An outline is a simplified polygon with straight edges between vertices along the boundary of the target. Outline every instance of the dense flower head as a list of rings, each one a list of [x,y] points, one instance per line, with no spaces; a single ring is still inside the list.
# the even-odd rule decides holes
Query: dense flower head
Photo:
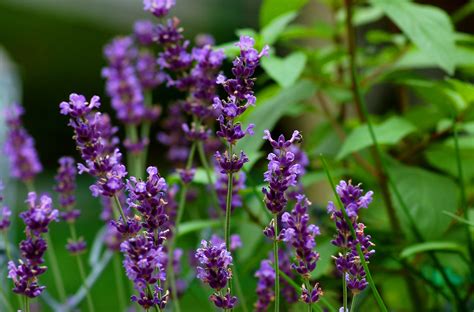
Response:
[[[233,185],[232,190],[232,195],[231,208],[232,212],[236,207],[241,207],[243,203],[242,198],[239,192],[245,188],[246,176],[244,172],[240,172],[232,176],[232,181]],[[221,172],[216,168],[217,179],[215,183],[215,188],[217,195],[219,206],[224,212],[226,208],[226,204],[227,188],[229,179],[228,175]]]
[[[283,135],[279,136],[278,140],[274,140],[268,130],[265,130],[265,134],[264,139],[268,140],[274,149],[276,153],[270,153],[267,158],[269,160],[268,169],[264,174],[265,181],[269,183],[269,187],[262,190],[265,196],[265,206],[273,213],[279,213],[283,211],[288,201],[286,193],[289,188],[296,185],[298,177],[301,173],[300,166],[295,160],[295,155],[289,150],[292,145],[302,140],[301,134],[297,131],[294,131],[292,137],[287,141]]]
[[[3,196],[1,192],[3,191],[4,187],[2,182],[0,179],[0,231],[5,231],[7,230],[11,223],[10,218],[11,214],[11,210],[6,206],[1,206],[1,202],[3,201]]]
[[[85,164],[78,164],[79,174],[85,172],[97,178],[96,183],[90,187],[91,191],[94,196],[102,195],[111,197],[118,193],[123,189],[124,185],[123,179],[127,174],[125,166],[121,163],[122,155],[116,146],[117,140],[114,135],[117,130],[110,123],[110,119],[107,115],[103,115],[99,112],[94,110],[100,106],[100,99],[96,96],[92,97],[91,101],[87,102],[84,96],[73,93],[70,95],[69,102],[62,102],[60,106],[62,114],[70,116],[69,124],[74,130],[74,138],[78,149]]]
[[[66,246],[66,249],[73,255],[77,255],[82,253],[86,250],[87,244],[82,237],[76,240],[71,240],[73,239],[68,240],[68,242]]]
[[[315,236],[320,234],[319,228],[313,224],[309,224],[309,219],[308,208],[310,203],[306,197],[300,194],[297,199],[295,206],[291,213],[285,212],[281,217],[283,228],[280,234],[282,240],[294,248],[296,256],[295,263],[292,264],[292,268],[295,270],[306,279],[309,279],[312,271],[316,268],[316,263],[319,258],[319,254],[314,250],[316,246]]]
[[[175,0],[144,0],[143,2],[144,6],[144,10],[150,12],[157,17],[162,17],[168,14],[169,10],[175,5]]]
[[[350,230],[350,225],[347,223],[341,210],[336,209],[333,202],[329,202],[327,208],[331,218],[336,224],[337,233],[331,243],[343,250],[335,258],[336,268],[341,275],[345,276],[347,283],[347,287],[355,293],[359,292],[365,289],[368,284],[366,278],[366,274],[357,251],[357,244],[359,244],[364,255],[366,262],[376,251],[372,249],[374,245],[371,241],[371,236],[364,233],[365,227],[363,223],[358,222],[358,213],[361,208],[367,208],[372,200],[373,192],[369,191],[364,194],[360,185],[352,185],[351,182],[342,181],[336,186],[336,191],[342,202],[356,233],[356,237],[353,237]]]
[[[135,37],[140,44],[145,46],[149,46],[153,43],[154,29],[154,23],[148,20],[140,20],[135,22],[134,27],[134,33]]]
[[[165,225],[169,219],[165,211],[166,201],[167,184],[164,178],[160,176],[156,167],[151,166],[147,168],[148,178],[144,181],[131,176],[130,180],[127,183],[127,189],[129,193],[128,204],[129,206],[138,210],[141,214],[142,227],[151,232],[159,229]]]
[[[4,147],[4,151],[10,163],[10,168],[11,176],[24,182],[31,181],[36,175],[42,171],[42,167],[36,150],[34,140],[23,126],[21,117],[24,113],[23,107],[16,103],[6,108],[6,116],[7,132]]]
[[[258,280],[256,291],[257,297],[257,301],[254,305],[255,311],[262,312],[267,311],[269,306],[274,299],[275,271],[273,265],[271,261],[267,259],[261,261],[260,268],[256,271],[255,276]]]
[[[320,297],[324,294],[321,288],[318,283],[315,283],[312,289],[308,289],[303,283],[302,287],[301,300],[307,304],[311,304],[319,301]]]
[[[165,307],[168,297],[168,292],[164,293],[163,289],[157,286],[157,281],[166,281],[166,268],[162,263],[164,257],[166,257],[161,244],[157,244],[152,234],[150,234],[146,233],[138,235],[127,240],[122,243],[120,248],[125,257],[124,265],[128,278],[134,282],[135,287],[139,293],[139,296],[132,296],[132,300],[138,302],[143,308],[148,309],[156,305],[161,308]],[[155,289],[151,295],[148,290],[151,286]]]
[[[59,199],[60,205],[64,208],[68,208],[74,206],[75,202],[75,197],[74,193],[76,186],[76,174],[77,172],[75,162],[73,158],[65,156],[59,159],[59,167],[55,179],[57,184],[54,188],[55,191],[59,193]]]
[[[197,277],[203,282],[207,284],[216,291],[210,298],[217,307],[226,309],[231,308],[236,304],[237,298],[230,295],[229,289],[226,295],[222,294],[221,290],[226,288],[228,282],[231,278],[232,275],[230,267],[232,264],[232,257],[230,253],[226,248],[225,243],[221,243],[215,246],[212,242],[203,241],[201,243],[201,248],[198,248],[195,254],[196,259],[198,260],[200,264],[197,268]]]
[[[37,280],[37,276],[45,272],[46,268],[45,266],[37,267],[32,267],[20,260],[18,266],[12,261],[8,261],[8,278],[12,279],[14,285],[13,292],[32,298],[38,297],[43,291],[47,287],[39,285]]]
[[[26,202],[28,206],[28,210],[20,214],[20,216],[24,221],[27,227],[26,231],[36,236],[42,233],[48,232],[48,228],[49,224],[53,221],[57,221],[59,213],[57,209],[53,209],[52,204],[52,199],[46,195],[42,195],[38,200],[36,192],[29,192]]]
[[[220,172],[224,174],[234,173],[238,172],[242,168],[245,163],[249,161],[248,157],[247,157],[243,151],[242,150],[239,157],[235,154],[233,154],[231,158],[226,150],[222,155],[218,150],[215,154],[215,158],[217,162],[220,167]]]

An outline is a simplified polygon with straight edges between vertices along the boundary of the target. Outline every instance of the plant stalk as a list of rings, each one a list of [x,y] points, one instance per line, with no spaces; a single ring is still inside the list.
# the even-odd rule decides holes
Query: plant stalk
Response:
[[[274,260],[275,282],[275,312],[279,312],[280,289],[280,284],[279,277],[280,279],[279,268],[278,246],[278,216],[275,212],[273,220],[275,233],[275,235],[273,245],[274,256]]]
[[[116,283],[116,287],[120,311],[122,312],[126,311],[126,304],[124,299],[126,295],[125,292],[121,268],[122,270],[121,264],[120,253],[119,255],[116,251],[113,256],[114,260],[114,275]]]
[[[56,287],[60,298],[63,303],[65,303],[67,299],[65,290],[64,285],[60,271],[54,246],[49,232],[47,232],[43,235],[45,235],[47,243],[49,248],[48,253],[47,251],[49,261],[51,264],[52,269]]]

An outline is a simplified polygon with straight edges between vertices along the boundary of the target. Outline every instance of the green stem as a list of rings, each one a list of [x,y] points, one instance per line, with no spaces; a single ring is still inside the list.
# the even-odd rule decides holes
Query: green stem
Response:
[[[228,175],[227,191],[226,202],[225,220],[224,229],[224,236],[226,247],[227,250],[230,251],[230,223],[232,203],[233,181],[233,174],[231,171]],[[232,158],[233,152],[233,148],[232,144],[229,144],[228,152],[229,158]]]
[[[86,281],[86,275],[82,258],[79,254],[78,254],[74,256],[76,257],[80,275],[82,280],[82,282],[86,291],[86,297],[89,310],[90,311],[95,311],[92,298],[91,299],[90,289]],[[74,223],[67,223],[69,224],[69,228],[72,240],[77,242],[77,237],[75,225]]]
[[[151,123],[150,121],[145,121],[141,127],[141,138],[142,140],[149,139]],[[148,153],[148,146],[146,146],[143,151],[142,150],[140,157],[140,161],[142,170],[142,172],[144,168],[146,168]],[[149,90],[144,92],[144,102],[146,107],[149,108],[152,106],[153,102],[152,96],[152,92],[153,91]]]
[[[235,284],[238,297],[240,302],[240,306],[244,312],[248,312],[247,306],[244,294],[242,290],[241,283],[240,285],[239,275],[237,271],[237,269],[234,265],[233,270],[233,280]]]
[[[453,127],[455,148],[456,160],[458,173],[461,192],[461,202],[463,214],[465,219],[469,221],[468,214],[468,207],[467,202],[466,189],[463,172],[459,143],[457,122],[455,118],[453,122]],[[474,248],[473,243],[471,237],[469,225],[465,224],[465,229],[467,238],[468,246],[471,261],[474,265]],[[473,272],[473,268],[471,265],[471,273]]]
[[[347,286],[346,276],[344,275],[346,274],[345,271],[342,277],[342,281],[343,295],[343,304],[344,312],[347,312],[348,301]]]
[[[58,291],[59,296],[62,302],[66,302],[66,294],[65,290],[64,285],[60,271],[54,246],[49,232],[46,232],[45,235],[48,246],[48,253],[47,251],[49,261],[51,264],[51,266],[55,282],[56,287]]]
[[[30,308],[29,299],[27,296],[24,296],[25,312],[30,312]]]
[[[117,290],[118,301],[120,309],[122,312],[126,311],[126,303],[124,299],[126,295],[122,276],[122,268],[121,263],[120,254],[116,253],[114,253],[114,273]]]
[[[366,277],[376,301],[381,311],[387,312],[388,311],[383,300],[380,295],[373,280],[360,245],[360,242],[357,241],[356,249],[360,259],[360,261],[366,273]],[[330,173],[329,168],[326,161],[322,155],[321,160],[329,182],[336,198],[340,209],[344,217],[346,223],[349,227],[351,234],[354,239],[358,237],[357,236],[351,220],[350,219],[341,200],[336,191],[335,185]],[[343,278],[345,279],[345,275]],[[345,307],[347,307],[347,303]]]
[[[180,312],[180,308],[179,301],[177,294],[175,273],[173,269],[174,253],[176,241],[178,234],[178,228],[182,218],[184,211],[188,186],[183,183],[181,189],[180,196],[178,204],[178,209],[176,218],[175,223],[174,232],[169,244],[169,259],[167,271],[170,278],[172,296],[174,301],[175,311]],[[196,142],[193,142],[191,146],[187,161],[186,168],[184,169],[188,170],[191,169],[194,158],[196,147]]]
[[[273,241],[274,249],[274,260],[275,282],[275,312],[278,312],[279,310],[280,287],[279,261],[278,252],[278,221],[277,214],[274,214],[273,222],[275,232],[274,243]]]
[[[127,156],[128,168],[130,168],[131,172],[130,174],[136,177],[141,178],[143,173],[140,154],[138,155],[135,154],[130,152],[127,152]],[[138,134],[137,126],[135,125],[126,125],[126,135],[127,139],[129,139],[132,144],[137,143],[139,139]]]
[[[127,218],[124,213],[123,209],[117,194],[116,194],[113,196],[114,200],[116,209],[119,211],[120,215],[122,218],[123,222],[126,222]]]
[[[208,181],[208,184],[211,190],[213,203],[215,207],[218,212],[221,212],[220,207],[219,209],[218,199],[214,184],[212,178],[211,171],[207,158],[205,154],[203,143],[204,142],[200,141],[198,143],[198,152],[200,159],[201,163],[203,166],[205,170]]]
[[[357,294],[354,294],[351,304],[350,312],[353,312],[354,310],[354,306],[355,308],[356,302]]]

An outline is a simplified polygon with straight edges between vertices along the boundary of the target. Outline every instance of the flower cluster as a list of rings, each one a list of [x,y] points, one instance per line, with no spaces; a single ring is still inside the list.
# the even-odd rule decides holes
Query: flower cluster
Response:
[[[265,181],[269,183],[269,187],[262,190],[265,196],[265,204],[272,214],[279,214],[284,210],[287,204],[288,200],[286,193],[289,187],[296,185],[298,176],[301,174],[300,165],[295,160],[295,155],[289,150],[293,144],[301,141],[302,137],[298,131],[294,131],[291,138],[287,141],[283,135],[279,136],[278,140],[274,140],[268,130],[265,130],[265,135],[263,138],[269,141],[275,152],[270,153],[267,158],[269,160],[268,169],[264,174]]]
[[[7,230],[11,223],[10,218],[11,214],[11,210],[6,206],[0,206],[0,232],[5,231]],[[0,192],[3,191],[4,187],[2,182],[0,179]],[[3,200],[3,197],[1,193],[0,194],[0,205]]]
[[[210,300],[219,308],[226,309],[233,309],[237,302],[237,298],[231,295],[229,288],[224,295],[221,290],[226,288],[229,280],[231,279],[231,273],[232,257],[230,253],[225,247],[225,243],[221,243],[217,245],[211,243],[203,240],[201,243],[201,248],[197,249],[195,256],[201,265],[197,267],[197,277],[214,289],[215,293],[210,296]]]
[[[132,296],[132,301],[135,301],[145,309],[149,309],[150,307],[157,306],[161,309],[164,309],[167,303],[169,294],[163,291],[160,284],[166,280],[166,267],[163,262],[166,255],[163,251],[163,247],[157,241],[163,242],[164,237],[159,237],[158,240],[154,238],[153,233],[144,233],[123,242],[120,247],[125,257],[124,265],[128,278],[134,282],[135,287],[140,294],[137,296]]]
[[[123,179],[127,174],[125,166],[121,162],[122,155],[116,146],[117,142],[116,138],[112,135],[117,131],[111,126],[109,117],[94,110],[100,107],[100,98],[94,95],[88,103],[84,96],[73,93],[69,98],[69,102],[62,102],[60,105],[61,114],[70,116],[69,124],[74,130],[74,138],[78,149],[85,164],[78,164],[79,174],[86,172],[97,178],[96,183],[89,188],[94,196],[101,195],[111,197],[120,192],[124,187]]]
[[[58,171],[55,179],[57,183],[53,190],[59,193],[59,201],[60,205],[63,209],[60,214],[62,219],[67,222],[73,224],[80,215],[80,211],[78,209],[74,209],[75,199],[74,193],[76,188],[76,170],[74,158],[65,156],[60,158]],[[83,238],[70,237],[66,246],[67,250],[72,254],[77,254],[81,253],[86,249],[87,245]]]
[[[316,264],[319,258],[319,254],[314,250],[316,246],[315,236],[320,234],[319,227],[309,223],[308,207],[310,203],[304,195],[297,196],[297,202],[291,213],[285,212],[281,217],[283,228],[280,234],[280,238],[285,242],[294,248],[296,255],[296,261],[290,266],[299,274],[304,278],[302,279],[309,281],[312,272],[316,268]],[[301,298],[305,303],[313,303],[317,301],[322,292],[317,283],[311,290],[304,288]]]
[[[327,208],[332,220],[335,222],[337,230],[335,238],[330,242],[343,250],[335,257],[336,270],[346,278],[348,288],[357,293],[365,289],[368,284],[366,280],[366,273],[361,263],[357,250],[357,245],[359,243],[366,261],[376,252],[372,249],[374,245],[371,241],[371,236],[364,233],[365,225],[358,222],[358,213],[361,208],[367,208],[372,201],[373,191],[368,191],[364,195],[360,185],[353,185],[342,180],[336,188],[337,193],[341,200],[355,230],[356,237],[352,236],[349,223],[347,224],[342,211],[336,209],[333,202],[329,202]]]
[[[268,47],[266,47],[259,53],[254,47],[254,39],[247,36],[242,36],[236,46],[240,47],[240,55],[234,60],[232,71],[235,78],[227,79],[222,75],[217,76],[217,83],[222,84],[228,96],[225,101],[215,96],[213,107],[220,112],[218,119],[220,129],[216,132],[217,136],[225,140],[231,148],[234,145],[247,134],[252,135],[254,125],[249,125],[247,129],[243,130],[240,122],[236,122],[235,119],[244,113],[250,105],[254,105],[256,101],[253,89],[255,79],[252,77],[256,69],[259,64],[260,58],[268,53]],[[242,151],[240,157],[234,154],[230,155],[227,151],[222,155],[216,151],[216,159],[223,173],[231,173],[239,171],[243,165],[248,159]]]
[[[39,296],[46,287],[38,285],[38,276],[44,273],[47,268],[42,265],[44,262],[43,256],[47,248],[47,243],[41,236],[42,233],[46,233],[50,222],[57,221],[58,215],[58,211],[52,208],[52,202],[51,198],[45,195],[41,196],[38,202],[36,193],[30,192],[27,199],[28,210],[20,214],[26,225],[25,231],[27,238],[20,243],[20,250],[22,258],[17,266],[13,261],[9,261],[8,266],[8,277],[12,279],[14,284],[13,292],[32,298]]]
[[[23,126],[21,117],[24,113],[23,107],[18,104],[14,104],[6,109],[6,117],[7,131],[4,149],[5,154],[8,158],[10,163],[11,176],[19,179],[24,182],[28,182],[34,179],[35,176],[42,171],[42,166],[39,160],[35,146],[34,140]]]

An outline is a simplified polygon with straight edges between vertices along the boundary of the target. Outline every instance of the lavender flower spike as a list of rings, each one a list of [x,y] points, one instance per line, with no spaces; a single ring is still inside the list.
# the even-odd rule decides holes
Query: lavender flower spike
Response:
[[[11,223],[10,218],[11,214],[11,210],[6,206],[1,207],[0,205],[0,232],[5,231],[7,230]],[[2,182],[0,179],[0,192],[3,191],[4,187]],[[0,194],[0,204],[3,200],[3,197],[1,193]]]
[[[162,17],[168,14],[169,10],[175,5],[175,0],[144,0],[144,10],[150,12],[157,17]]]
[[[214,245],[210,242],[203,240],[201,243],[201,248],[197,249],[195,256],[201,265],[197,267],[197,277],[214,289],[215,293],[208,298],[213,301],[216,307],[223,309],[230,309],[234,308],[237,302],[237,298],[231,295],[230,291],[227,287],[225,294],[220,291],[228,286],[228,280],[232,278],[230,267],[232,264],[233,259],[230,253],[226,248],[224,242],[218,245]]]
[[[337,233],[331,243],[345,251],[334,257],[336,268],[341,275],[345,276],[347,283],[347,287],[355,294],[365,289],[368,284],[366,277],[366,273],[361,263],[357,250],[357,243],[359,243],[366,262],[376,251],[372,249],[374,245],[371,241],[371,236],[364,234],[365,224],[358,222],[358,213],[361,208],[367,208],[372,200],[373,191],[368,191],[365,195],[359,185],[355,186],[342,180],[336,188],[336,191],[342,202],[355,230],[356,237],[351,236],[350,226],[346,222],[344,217],[342,211],[336,209],[333,202],[329,202],[327,208],[331,218],[336,223]]]
[[[4,149],[5,154],[8,158],[10,163],[11,176],[24,182],[28,182],[34,179],[35,176],[43,170],[36,151],[34,139],[30,135],[23,126],[21,117],[24,113],[23,107],[18,104],[14,104],[6,109],[6,117],[7,131]]]

